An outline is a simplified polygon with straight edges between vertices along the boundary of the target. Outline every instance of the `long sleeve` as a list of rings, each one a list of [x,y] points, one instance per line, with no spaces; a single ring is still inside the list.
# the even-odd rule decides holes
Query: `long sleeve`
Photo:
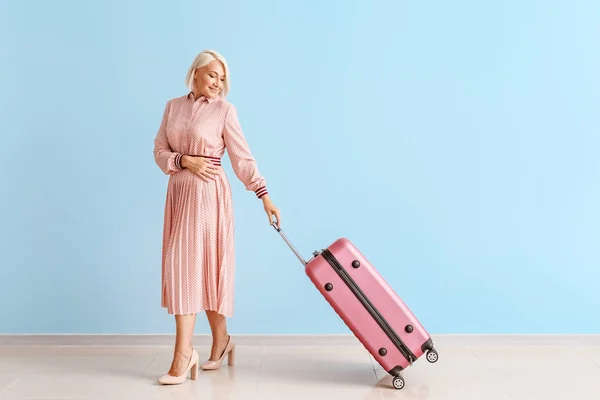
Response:
[[[160,126],[154,141],[154,157],[156,163],[165,174],[170,175],[181,170],[180,159],[181,161],[182,154],[172,151],[168,141],[166,129],[168,118],[169,110],[171,102],[170,101],[166,104],[165,108]]]
[[[238,178],[245,186],[247,190],[255,192],[257,197],[260,198],[267,194],[266,181],[260,174],[255,160],[250,151],[249,146],[244,136],[238,119],[236,106],[231,105],[226,113],[223,134],[224,141],[235,173]]]

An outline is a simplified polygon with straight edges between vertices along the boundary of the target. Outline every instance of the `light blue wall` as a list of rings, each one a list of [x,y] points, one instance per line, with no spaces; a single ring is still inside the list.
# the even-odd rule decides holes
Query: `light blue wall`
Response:
[[[167,179],[153,162],[153,142],[166,100],[186,93],[182,82],[190,62],[202,48],[219,49],[230,61],[233,89],[229,100],[238,106],[242,125],[276,205],[282,210],[284,230],[306,257],[341,236],[348,236],[378,268],[432,333],[600,333],[600,194],[598,153],[600,146],[600,6],[594,0],[548,1],[302,1],[167,2],[163,1],[12,1],[0,2],[0,126],[2,138],[0,217],[0,333],[173,333],[174,321],[160,306],[160,264],[163,209]],[[232,333],[349,333],[307,278],[299,263],[270,225],[259,201],[237,181],[226,158],[225,163],[233,188],[237,233],[236,316],[228,322]],[[196,333],[209,332],[204,316],[199,317]]]

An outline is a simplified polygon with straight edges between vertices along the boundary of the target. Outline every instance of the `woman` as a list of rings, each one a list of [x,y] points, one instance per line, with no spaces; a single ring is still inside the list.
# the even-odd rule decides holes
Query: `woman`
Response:
[[[230,88],[228,63],[215,51],[205,50],[195,58],[187,73],[186,83],[190,93],[168,101],[154,144],[155,161],[162,171],[169,176],[165,207],[162,258],[162,306],[176,317],[176,339],[172,364],[168,373],[158,379],[161,384],[182,384],[191,370],[192,379],[196,379],[199,357],[191,342],[197,313],[205,310],[212,333],[212,347],[209,359],[202,365],[202,369],[218,369],[225,357],[233,364],[235,346],[228,335],[225,318],[233,316],[234,278],[235,269],[233,212],[230,186],[220,162],[226,148],[236,175],[249,191],[253,191],[262,202],[271,224],[274,216],[280,225],[279,211],[273,204],[267,191],[265,179],[260,174],[240,126],[235,106],[225,100]]]

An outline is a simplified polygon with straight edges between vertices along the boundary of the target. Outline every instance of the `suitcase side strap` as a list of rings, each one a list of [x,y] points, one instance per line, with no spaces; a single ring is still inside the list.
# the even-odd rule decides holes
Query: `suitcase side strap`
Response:
[[[308,264],[297,250],[292,244],[287,237],[283,232],[276,222],[272,222],[271,225],[276,229],[287,244],[294,253],[296,256],[302,263],[305,267]]]

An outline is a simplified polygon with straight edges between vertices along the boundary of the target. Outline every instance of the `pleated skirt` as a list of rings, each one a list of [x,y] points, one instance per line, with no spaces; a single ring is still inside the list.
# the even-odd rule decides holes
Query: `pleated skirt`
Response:
[[[233,316],[234,306],[234,285],[235,265],[233,208],[230,184],[222,168],[216,178],[207,183],[188,170],[182,170],[170,176],[167,189],[164,219],[162,254],[162,307],[167,309],[169,314],[182,315],[193,314],[208,310],[217,312],[227,317]]]

